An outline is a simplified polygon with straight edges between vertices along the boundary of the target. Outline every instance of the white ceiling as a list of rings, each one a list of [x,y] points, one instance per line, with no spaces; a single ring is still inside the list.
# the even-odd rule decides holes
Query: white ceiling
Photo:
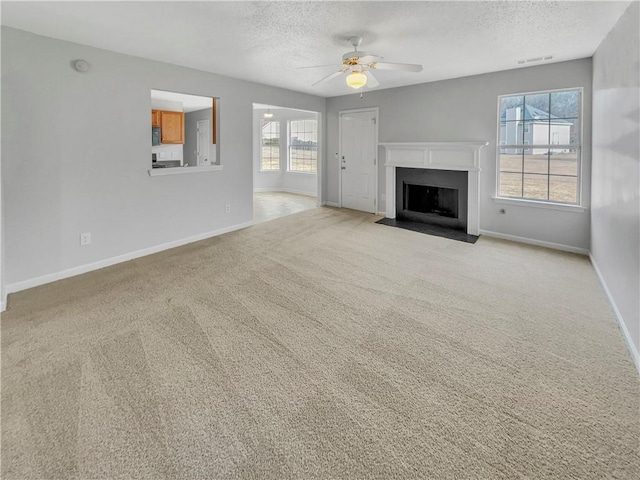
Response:
[[[179,93],[156,90],[151,90],[151,104],[152,108],[162,108],[162,101],[167,101],[182,104],[183,112],[188,113],[205,109],[208,109],[212,107],[212,98]]]
[[[553,62],[590,57],[630,3],[610,1],[593,2],[501,1],[459,2],[455,1],[397,2],[266,2],[15,2],[1,1],[2,24],[43,35],[137,56],[326,97],[353,93],[341,77],[312,88],[314,82],[337,69],[332,67],[300,70],[295,68],[312,65],[339,64],[343,53],[352,50],[347,38],[356,34],[364,37],[361,50],[383,56],[386,62],[421,63],[425,70],[420,73],[377,71],[376,76],[384,88],[428,82],[520,67],[517,60],[553,55]]]

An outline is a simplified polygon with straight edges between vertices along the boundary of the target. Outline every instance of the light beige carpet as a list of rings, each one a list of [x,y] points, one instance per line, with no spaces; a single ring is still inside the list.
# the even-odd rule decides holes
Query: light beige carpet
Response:
[[[236,232],[10,296],[9,309],[2,317],[2,479],[122,478],[379,479],[438,478],[635,478],[639,470],[639,379],[588,258],[486,238],[472,245],[376,224],[376,216],[321,207]]]

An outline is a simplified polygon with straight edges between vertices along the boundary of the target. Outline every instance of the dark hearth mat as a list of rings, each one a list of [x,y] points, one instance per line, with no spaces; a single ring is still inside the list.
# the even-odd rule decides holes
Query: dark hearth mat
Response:
[[[478,240],[478,236],[468,234],[462,231],[423,223],[404,220],[391,219],[387,218],[383,218],[375,223],[396,227],[422,233],[446,238],[473,244]]]

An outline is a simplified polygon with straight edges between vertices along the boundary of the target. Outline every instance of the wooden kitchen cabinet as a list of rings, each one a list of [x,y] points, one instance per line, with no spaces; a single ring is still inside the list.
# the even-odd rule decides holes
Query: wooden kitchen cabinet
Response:
[[[158,110],[152,110],[151,113],[151,123],[152,127],[160,127],[161,125],[160,113],[162,113]]]
[[[161,142],[163,144],[184,144],[184,112],[160,111]]]

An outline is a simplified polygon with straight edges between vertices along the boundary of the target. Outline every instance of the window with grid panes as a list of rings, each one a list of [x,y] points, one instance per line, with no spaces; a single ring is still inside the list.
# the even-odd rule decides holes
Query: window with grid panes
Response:
[[[499,97],[498,196],[567,204],[580,204],[581,111],[582,89],[562,90],[503,96]]]
[[[289,171],[300,173],[317,173],[317,121],[314,119],[306,119],[302,120],[293,120],[289,122],[289,144],[288,167]]]
[[[261,147],[260,170],[263,171],[276,171],[280,169],[280,121],[261,120]]]

